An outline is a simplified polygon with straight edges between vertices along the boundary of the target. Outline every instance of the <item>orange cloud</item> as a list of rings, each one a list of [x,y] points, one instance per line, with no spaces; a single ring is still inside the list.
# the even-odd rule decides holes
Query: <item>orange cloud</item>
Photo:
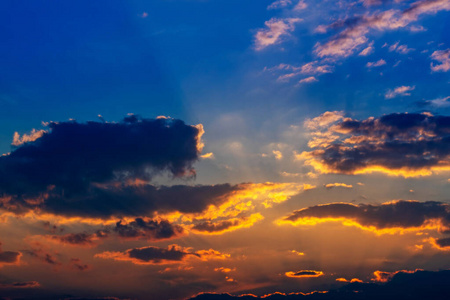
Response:
[[[296,278],[315,277],[323,276],[325,274],[321,271],[309,270],[299,270],[301,271],[291,272],[293,271],[287,272],[284,274],[288,277]]]
[[[377,282],[387,282],[395,276],[396,274],[401,273],[414,273],[418,271],[424,271],[420,269],[417,269],[415,270],[410,271],[406,270],[400,270],[392,272],[388,272],[380,271],[378,270],[373,273],[375,277],[372,279],[370,280]]]

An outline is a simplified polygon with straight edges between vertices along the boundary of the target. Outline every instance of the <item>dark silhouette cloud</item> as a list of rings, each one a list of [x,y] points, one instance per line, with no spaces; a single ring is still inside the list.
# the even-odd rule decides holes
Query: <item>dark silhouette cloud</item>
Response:
[[[228,229],[232,227],[238,226],[241,222],[239,219],[232,219],[234,220],[229,220],[219,221],[214,223],[210,221],[207,221],[199,223],[193,226],[192,229],[202,232],[210,232],[208,233],[217,232],[221,232]]]
[[[26,282],[22,282],[4,283],[0,283],[0,289],[11,289],[30,288],[35,288],[40,287],[40,284],[36,281],[28,281]]]
[[[329,218],[334,219],[342,218],[352,220],[364,227],[373,227],[379,230],[394,228],[416,228],[427,227],[429,229],[434,229],[444,233],[450,229],[450,208],[448,204],[439,202],[427,201],[429,202],[407,201],[397,201],[377,205],[363,204],[355,205],[347,203],[334,203],[309,207],[295,211],[290,215],[284,218],[281,222],[290,222],[294,223],[299,222],[303,219],[314,218],[325,219]]]
[[[136,218],[135,220],[127,224],[123,224],[122,221],[117,222],[114,231],[121,237],[127,239],[139,239],[156,240],[160,240],[172,238],[180,236],[184,231],[182,227],[178,225],[170,223],[166,220],[156,221],[152,220],[146,221],[141,218]]]
[[[91,267],[89,265],[82,263],[80,259],[78,258],[72,258],[70,261],[70,268],[77,271],[85,271],[90,269]]]
[[[32,246],[30,249],[22,250],[23,253],[44,263],[55,266],[55,267],[60,266],[63,264],[58,260],[57,255],[56,253],[50,253],[50,251],[46,250],[43,245],[37,242],[35,242],[30,246]]]
[[[153,174],[167,170],[175,177],[194,174],[192,165],[199,157],[200,137],[203,132],[201,127],[187,125],[181,120],[161,118],[157,119],[144,119],[134,116],[130,116],[117,123],[109,123],[95,122],[79,123],[75,121],[65,122],[49,122],[49,130],[35,140],[21,144],[8,155],[0,157],[0,192],[10,195],[35,195],[51,190],[56,190],[61,193],[69,195],[74,195],[85,192],[91,185],[126,179],[138,179],[149,181]]]
[[[0,202],[0,206],[4,209],[18,213],[32,209],[64,216],[73,216],[107,218],[114,216],[118,217],[127,216],[152,216],[154,212],[171,212],[178,211],[184,213],[198,213],[204,211],[210,204],[217,205],[227,201],[226,196],[234,191],[244,188],[237,185],[223,184],[206,186],[191,186],[185,185],[163,186],[158,187],[146,184],[134,186],[124,185],[92,186],[83,193],[69,195],[51,191],[47,193],[46,198],[42,202],[26,201],[17,197],[5,203]]]
[[[170,245],[167,249],[152,246],[139,248],[130,249],[123,252],[105,252],[96,255],[96,257],[105,258],[111,258],[117,260],[126,260],[131,261],[136,264],[155,264],[175,262],[179,262],[183,261],[186,257],[190,255],[194,255],[200,257],[200,255],[196,253],[190,252],[184,248],[180,247],[176,245]]]
[[[56,236],[58,235],[51,236],[52,240],[65,244],[83,246],[94,246],[96,240],[108,237],[108,234],[104,231],[98,230],[98,231],[92,234],[86,233],[70,233],[60,236]]]
[[[107,259],[112,259],[122,261],[130,261],[135,264],[161,264],[180,263],[192,258],[196,258],[201,260],[218,259],[225,259],[229,257],[229,254],[224,254],[212,249],[206,250],[200,250],[193,253],[190,248],[185,248],[174,244],[169,246],[167,248],[163,248],[151,246],[138,248],[129,249],[123,252],[116,252],[108,251],[94,255],[95,257]]]
[[[444,248],[449,248],[450,250],[450,238],[439,238],[441,239],[436,239],[436,242],[439,247]]]
[[[328,123],[318,128],[309,128],[316,129],[312,133],[313,138],[308,145],[315,150],[303,153],[298,157],[305,159],[306,163],[310,164],[315,167],[318,171],[326,173],[343,173],[347,174],[364,173],[379,171],[395,175],[411,176],[428,175],[434,170],[450,169],[450,116],[434,116],[429,113],[395,113],[376,118],[372,117],[361,121],[348,118],[341,119],[333,123]]]
[[[20,252],[12,251],[3,251],[2,248],[2,244],[0,241],[0,267],[4,264],[11,264],[18,263],[20,259],[21,255],[21,253]]]
[[[450,290],[447,283],[450,282],[450,270],[445,270],[436,272],[425,271],[407,272],[397,272],[387,283],[366,283],[356,282],[350,283],[338,289],[331,290],[326,292],[317,292],[305,294],[301,293],[293,293],[289,294],[279,293],[275,293],[260,297],[253,295],[247,295],[235,296],[227,294],[202,293],[190,299],[194,300],[231,300],[235,299],[244,300],[254,300],[258,299],[273,300],[319,299],[326,300],[349,300],[347,299],[376,300],[382,299],[389,300],[397,300],[401,299],[416,300],[429,299],[436,300],[449,299],[450,295]]]

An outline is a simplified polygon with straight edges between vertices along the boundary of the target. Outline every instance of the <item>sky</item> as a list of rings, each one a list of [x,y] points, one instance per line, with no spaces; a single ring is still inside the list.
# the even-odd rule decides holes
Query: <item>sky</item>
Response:
[[[444,299],[450,296],[450,87],[450,0],[173,0],[25,1],[3,0],[0,4],[0,254],[0,299],[228,299]]]

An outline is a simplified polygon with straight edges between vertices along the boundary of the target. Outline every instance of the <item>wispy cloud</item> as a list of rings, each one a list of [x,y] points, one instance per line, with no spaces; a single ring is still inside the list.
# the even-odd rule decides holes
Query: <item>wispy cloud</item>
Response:
[[[368,62],[366,65],[366,67],[370,68],[384,66],[382,65],[386,65],[386,61],[383,59],[381,59],[375,62]]]
[[[390,99],[394,98],[398,96],[410,96],[411,94],[409,92],[415,89],[415,86],[399,86],[392,90],[388,90],[385,96],[386,99]]]
[[[293,18],[281,19],[273,18],[268,21],[264,22],[267,28],[258,30],[255,36],[255,46],[256,50],[262,50],[268,46],[280,43],[282,36],[289,36],[291,32],[295,30],[295,24],[303,20],[299,18]]]
[[[437,72],[441,71],[442,72],[446,72],[450,70],[450,47],[449,49],[443,50],[434,51],[431,56],[432,59],[439,62],[440,63],[436,64],[431,63],[431,69],[433,72]]]

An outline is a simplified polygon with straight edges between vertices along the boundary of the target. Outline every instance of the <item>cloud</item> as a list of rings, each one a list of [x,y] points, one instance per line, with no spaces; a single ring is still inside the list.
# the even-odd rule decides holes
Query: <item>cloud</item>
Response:
[[[201,250],[193,253],[190,248],[186,248],[176,245],[171,245],[166,248],[162,248],[150,246],[146,247],[130,249],[123,252],[114,252],[108,251],[94,255],[98,258],[109,259],[120,261],[129,261],[135,264],[139,264],[143,265],[148,264],[164,264],[183,263],[192,258],[201,260],[218,259],[226,259],[230,255],[221,253],[212,249],[208,250]]]
[[[62,264],[58,259],[56,256],[59,254],[55,253],[49,253],[52,251],[48,251],[44,245],[38,242],[33,242],[30,249],[23,250],[22,252],[44,263],[57,267],[62,265]]]
[[[271,45],[277,44],[281,42],[281,36],[289,36],[291,32],[295,30],[295,24],[303,20],[298,18],[293,18],[281,19],[273,18],[268,21],[264,22],[267,28],[258,30],[255,36],[255,42],[256,50],[261,50]]]
[[[20,257],[23,255],[19,252],[11,251],[3,251],[1,245],[2,247],[2,243],[0,241],[0,267],[1,267],[6,264],[18,264],[20,261]]]
[[[19,198],[9,198],[4,202],[0,204],[4,209],[20,213],[20,211],[35,209],[39,211],[61,216],[72,217],[78,216],[88,218],[100,218],[107,219],[114,216],[119,218],[125,216],[152,216],[158,211],[168,212],[199,213],[211,205],[217,205],[227,200],[226,195],[243,188],[237,185],[233,186],[228,184],[204,186],[192,186],[184,185],[162,186],[157,187],[149,184],[136,185],[120,184],[92,186],[83,193],[67,194],[52,190],[46,193],[44,199],[38,201]]]
[[[374,48],[373,46],[374,42],[373,41],[357,55],[362,56],[367,56],[373,53],[374,52]]]
[[[196,300],[228,300],[239,299],[244,300],[269,299],[287,299],[291,300],[304,299],[338,300],[351,299],[375,299],[396,300],[401,299],[418,300],[427,299],[434,300],[447,299],[450,295],[448,284],[450,280],[450,270],[436,271],[438,272],[415,270],[417,271],[398,271],[386,282],[369,283],[355,282],[349,283],[339,288],[323,292],[301,293],[294,293],[286,294],[277,292],[259,297],[251,294],[233,296],[228,294],[201,293],[189,299]]]
[[[430,57],[434,60],[440,63],[436,64],[431,63],[431,70],[434,72],[446,72],[450,70],[450,49],[445,49],[447,50],[442,50],[434,51]]]
[[[333,67],[328,64],[322,64],[317,61],[313,61],[303,65],[300,67],[296,67],[291,65],[285,64],[281,64],[273,68],[267,69],[270,71],[290,71],[292,72],[281,75],[277,78],[277,81],[287,81],[295,77],[302,75],[320,75],[333,72]],[[313,76],[309,77],[310,78]]]
[[[309,6],[303,1],[305,0],[300,0],[296,5],[293,10],[296,11],[302,10],[307,8]]]
[[[353,226],[380,234],[387,234],[400,233],[406,231],[414,231],[433,230],[443,233],[450,232],[450,206],[444,203],[429,201],[425,202],[411,201],[395,201],[378,205],[362,204],[356,205],[348,203],[335,203],[313,206],[298,210],[278,221],[278,224],[289,224],[297,226],[310,226],[326,222],[340,222],[347,226]]]
[[[287,272],[286,271],[285,276],[293,278],[297,278],[312,277],[319,277],[324,275],[325,274],[321,271],[309,270],[299,270],[301,271],[291,272]]]
[[[58,242],[65,245],[78,246],[92,247],[96,245],[97,240],[106,238],[108,235],[106,232],[99,230],[95,234],[84,233],[86,232],[80,233],[70,233],[63,235],[54,235],[48,237],[53,241]]]
[[[77,271],[85,271],[91,269],[91,266],[88,265],[81,262],[82,261],[78,258],[72,258],[70,261],[70,268]]]
[[[384,59],[381,59],[375,62],[368,62],[366,65],[366,67],[370,68],[383,66],[384,64],[385,66],[386,62]]]
[[[324,185],[326,189],[331,189],[335,187],[352,188],[354,187],[351,185],[350,185],[343,183],[329,183]]]
[[[215,222],[207,221],[195,224],[191,229],[196,233],[209,234],[221,234],[239,229],[240,228],[246,228],[250,227],[255,223],[263,219],[262,215],[258,213],[254,213],[248,217],[234,218],[226,220],[217,221]]]
[[[35,141],[36,140],[42,137],[48,131],[43,130],[39,130],[33,129],[30,134],[23,134],[21,138],[20,134],[17,132],[15,132],[13,136],[13,140],[12,145],[15,146],[19,146],[26,143]]]
[[[411,91],[415,89],[415,86],[400,86],[398,87],[397,87],[393,90],[388,90],[385,96],[386,99],[390,99],[394,98],[398,96],[409,96],[412,94],[408,92]]]
[[[311,130],[311,139],[308,144],[312,151],[305,151],[296,155],[297,159],[304,160],[305,164],[313,166],[316,171],[323,173],[361,174],[365,173],[380,172],[396,176],[412,177],[417,176],[427,176],[439,171],[450,170],[450,141],[448,137],[450,130],[450,116],[434,116],[429,113],[394,113],[377,118],[371,117],[362,121],[349,118],[339,119],[333,123],[328,112],[317,118],[331,121],[320,126],[315,125],[309,120],[305,121],[305,126]]]
[[[130,239],[145,239],[151,241],[155,241],[168,239],[177,237],[181,236],[184,232],[183,227],[171,223],[166,220],[156,221],[158,220],[149,220],[147,221],[141,218],[136,218],[135,220],[124,224],[122,220],[116,223],[114,230],[121,238]]]
[[[429,238],[424,240],[425,242],[429,242],[433,247],[441,251],[450,251],[450,238],[435,238],[431,237]]]
[[[399,45],[399,42],[396,42],[396,43],[392,45],[389,47],[389,51],[392,52],[394,51],[401,54],[408,54],[410,52],[415,50],[416,49],[408,48],[407,45]]]
[[[417,269],[417,270],[410,271],[406,270],[401,270],[392,272],[380,271],[378,270],[373,273],[374,275],[374,279],[373,277],[372,281],[379,282],[387,282],[391,280],[394,276],[400,273],[403,273],[412,274],[418,271],[424,271],[422,270]]]
[[[310,83],[319,81],[313,76],[311,76],[300,80],[299,83]]]
[[[439,108],[449,107],[450,105],[450,96],[446,96],[448,97],[439,98],[431,100],[427,100],[419,101],[416,102],[416,105],[420,107],[431,106]]]
[[[21,282],[5,283],[0,283],[0,289],[15,289],[32,288],[36,288],[40,287],[40,286],[39,282],[35,281],[29,281],[25,282]]]
[[[275,9],[283,8],[292,4],[292,0],[278,0],[274,2],[267,7],[268,10]]]
[[[48,125],[50,129],[34,140],[21,144],[9,154],[0,157],[0,192],[16,196],[41,194],[51,190],[70,195],[84,192],[94,185],[128,179],[150,180],[152,175],[168,170],[173,176],[177,177],[194,174],[192,164],[198,160],[201,146],[201,135],[203,131],[201,125],[195,126],[186,125],[183,121],[174,119],[142,119],[132,115],[117,123],[105,123],[95,122],[79,123],[74,121],[66,122],[52,122]]]
[[[391,30],[401,29],[418,20],[421,15],[428,14],[435,14],[440,11],[445,10],[450,10],[450,3],[446,0],[433,0],[425,1],[421,0],[413,3],[407,8],[403,10],[392,9],[383,11],[377,11],[371,15],[367,14],[362,16],[352,17],[345,20],[341,20],[328,26],[322,26],[321,32],[328,29],[343,28],[342,31],[333,37],[327,42],[323,44],[317,43],[314,51],[317,56],[322,57],[344,58],[352,55],[355,51],[368,42],[367,34],[375,30],[381,32]]]

